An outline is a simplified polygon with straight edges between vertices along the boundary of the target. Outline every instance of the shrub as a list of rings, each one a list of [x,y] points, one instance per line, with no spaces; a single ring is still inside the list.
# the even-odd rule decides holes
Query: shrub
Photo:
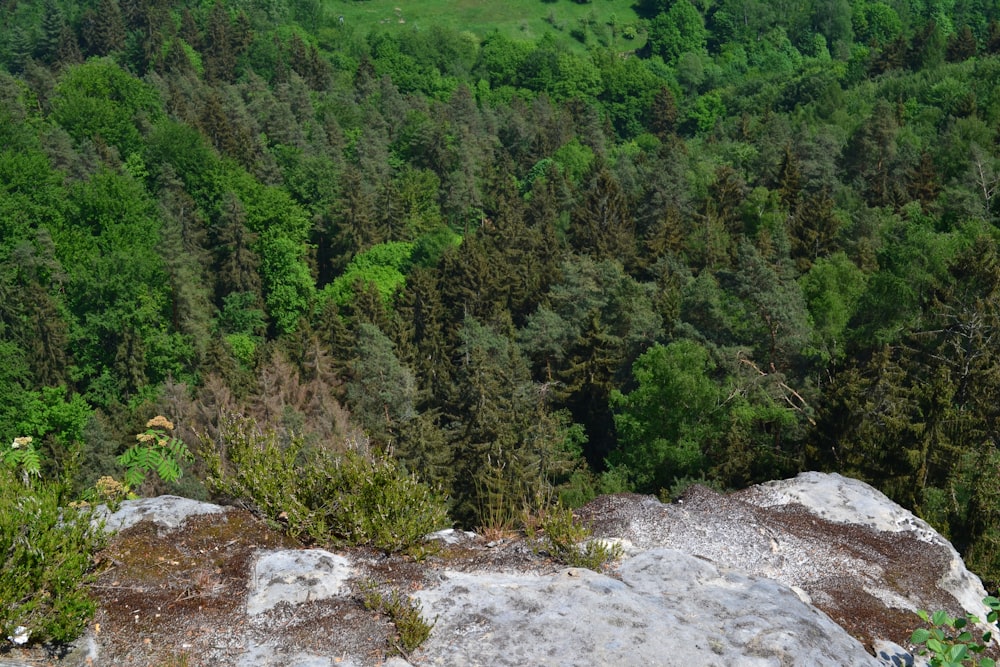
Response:
[[[985,651],[991,640],[992,633],[988,631],[980,635],[973,635],[974,626],[982,621],[974,615],[968,614],[964,617],[953,618],[941,609],[931,615],[922,610],[917,613],[924,621],[935,626],[929,629],[923,628],[915,630],[910,638],[914,645],[926,647],[918,653],[929,656],[928,664],[932,667],[995,667],[995,661],[987,657],[977,657]],[[988,623],[997,623],[1000,612],[1000,599],[991,596],[983,599],[983,603],[991,609],[986,619]]]
[[[182,476],[181,463],[193,461],[193,457],[183,441],[168,434],[175,426],[163,416],[157,416],[147,422],[147,430],[135,436],[138,442],[117,458],[118,463],[126,468],[125,483],[129,489],[134,489],[144,482],[149,471],[155,471],[164,482],[175,482]]]
[[[619,544],[610,544],[600,539],[591,539],[591,530],[577,520],[570,509],[558,505],[545,512],[537,522],[526,521],[527,537],[535,543],[537,551],[544,551],[554,558],[570,566],[587,568],[599,572],[608,562],[621,558],[622,550]]]
[[[421,645],[429,636],[436,621],[428,624],[423,618],[421,605],[396,590],[392,590],[388,595],[382,593],[373,580],[362,585],[365,607],[387,615],[395,625],[398,635],[395,647],[402,655],[406,656]]]
[[[292,438],[288,444],[279,443],[273,431],[262,431],[251,418],[224,418],[218,442],[202,439],[202,452],[209,468],[209,486],[219,495],[251,502],[267,519],[282,519],[292,537],[324,543],[366,544],[391,552],[408,549],[419,543],[425,535],[448,525],[444,499],[432,489],[406,473],[391,458],[378,456],[369,458],[355,452],[336,454],[317,449],[305,450],[301,438]]]
[[[28,472],[31,461],[23,461],[24,457],[5,456],[0,467],[0,629],[1,637],[12,637],[19,643],[44,641],[67,642],[79,635],[93,616],[95,605],[87,593],[86,584],[93,580],[94,555],[105,543],[104,526],[94,522],[91,507],[65,507],[69,485],[62,482],[48,481]]]

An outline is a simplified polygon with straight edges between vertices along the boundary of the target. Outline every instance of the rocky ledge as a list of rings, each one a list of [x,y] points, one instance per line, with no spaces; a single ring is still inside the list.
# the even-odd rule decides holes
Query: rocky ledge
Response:
[[[560,566],[515,537],[490,540],[472,533],[444,531],[431,537],[439,547],[421,561],[360,549],[339,552],[299,547],[247,511],[168,497],[129,502],[106,523],[119,531],[103,555],[104,568],[93,590],[100,608],[87,634],[58,663],[66,665],[363,666],[372,665],[632,665],[695,666],[866,665],[904,664],[907,637],[919,625],[918,608],[985,615],[980,600],[986,593],[949,543],[924,523],[866,484],[836,475],[807,473],[726,496],[695,486],[677,503],[666,505],[649,496],[604,496],[578,511],[599,539],[619,542],[626,556],[602,573]],[[363,593],[373,583],[411,598],[434,625],[428,640],[412,654],[400,651],[390,619],[366,608]],[[38,649],[0,654],[0,665],[38,664],[58,660]]]

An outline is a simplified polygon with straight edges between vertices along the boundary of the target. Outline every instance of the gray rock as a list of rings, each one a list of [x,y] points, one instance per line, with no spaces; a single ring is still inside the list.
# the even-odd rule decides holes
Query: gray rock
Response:
[[[448,528],[427,535],[424,539],[438,541],[445,545],[455,545],[466,541],[475,540],[478,536],[474,533],[469,531],[465,531]]]
[[[261,553],[254,566],[247,601],[247,613],[252,616],[260,614],[283,602],[294,604],[325,599],[341,594],[344,590],[346,581],[353,575],[353,568],[346,558],[321,549],[287,550]]]
[[[811,602],[868,646],[880,639],[903,641],[920,622],[916,610],[948,609],[953,615],[971,612],[982,618],[987,614],[980,601],[986,594],[978,578],[969,573],[953,548],[927,525],[866,484],[837,475],[808,473],[791,480],[757,486],[726,496],[702,487],[692,487],[678,503],[666,505],[651,497],[632,495],[605,496],[580,509],[580,515],[592,523],[596,536],[622,539],[630,556],[660,547],[672,548],[754,576],[770,578],[798,592],[801,599]]]
[[[909,537],[927,545],[926,550],[941,554],[947,561],[936,582],[937,587],[956,599],[964,611],[984,618],[990,611],[980,602],[987,594],[980,579],[968,571],[961,557],[951,544],[928,524],[892,501],[883,494],[864,482],[839,475],[805,471],[794,478],[770,482],[755,486],[740,495],[743,499],[760,507],[775,508],[790,505],[798,505],[806,508],[812,513],[832,523],[863,525],[883,533],[904,533]]]
[[[928,663],[923,657],[918,656],[916,657],[908,651],[894,642],[881,640],[877,640],[873,646],[876,657],[883,666],[888,667],[926,667]]]
[[[335,667],[357,667],[357,663],[349,659],[335,662],[333,658],[311,654],[289,652],[288,647],[282,647],[268,644],[252,646],[248,651],[237,660],[236,667]]]
[[[448,530],[427,537],[442,543],[441,556],[420,562],[358,549],[348,558],[315,548],[259,551],[260,543],[233,545],[232,535],[216,546],[194,539],[187,547],[190,560],[174,556],[164,580],[120,581],[107,577],[107,605],[117,604],[118,591],[178,590],[180,597],[167,598],[174,624],[183,626],[213,665],[269,665],[370,667],[380,658],[379,650],[371,651],[374,636],[383,647],[393,632],[388,617],[365,608],[353,591],[352,579],[381,578],[421,601],[424,619],[437,621],[429,639],[412,657],[415,665],[660,665],[665,667],[823,665],[926,665],[921,657],[912,658],[903,645],[919,621],[914,610],[946,608],[954,616],[968,611],[985,617],[980,600],[986,593],[949,543],[927,525],[866,484],[836,475],[812,473],[726,495],[693,486],[678,503],[666,505],[651,497],[625,494],[600,498],[578,511],[599,539],[620,544],[627,555],[607,575],[576,568],[560,570],[515,539],[485,544],[481,536]],[[220,514],[227,509],[171,496],[125,503],[107,522],[116,530],[147,520],[159,525],[161,542],[194,514]],[[129,665],[146,664],[119,645],[108,642],[108,632],[90,638],[103,657],[125,655]],[[169,603],[177,598],[215,615],[203,620]],[[182,589],[181,561],[192,579],[209,572],[208,584]],[[118,535],[134,553],[142,551],[146,533]],[[214,529],[215,519],[189,524],[180,536]],[[385,664],[406,667],[411,663],[398,657]],[[153,605],[143,613],[158,618],[161,609]],[[235,513],[217,517],[220,524],[234,521]],[[132,596],[132,609],[143,604],[142,594]]]
[[[142,521],[151,521],[160,528],[169,530],[179,528],[190,516],[221,513],[228,509],[218,505],[170,495],[124,501],[118,511],[109,514],[106,507],[98,507],[99,517],[105,519],[105,528],[109,531],[118,531],[127,529]]]
[[[434,631],[422,651],[430,664],[471,666],[574,665],[654,665],[684,667],[737,665],[759,667],[797,664],[878,665],[860,643],[816,609],[800,601],[792,591],[776,582],[722,570],[703,560],[669,549],[654,549],[624,561],[618,572],[620,580],[584,569],[567,569],[554,576],[486,573],[449,573],[441,585],[416,593],[427,617],[437,619]]]

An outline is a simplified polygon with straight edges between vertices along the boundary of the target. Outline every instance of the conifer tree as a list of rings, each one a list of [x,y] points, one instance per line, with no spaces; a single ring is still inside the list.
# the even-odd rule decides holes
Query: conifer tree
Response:
[[[58,61],[58,56],[64,28],[67,27],[64,15],[54,0],[47,0],[43,5],[43,13],[41,25],[41,34],[36,47],[36,55],[42,62],[51,65]]]
[[[229,193],[225,196],[219,221],[212,228],[216,270],[216,292],[217,300],[230,293],[246,293],[254,295],[258,303],[262,303],[261,291],[262,287],[259,271],[260,259],[253,247],[256,241],[256,236],[246,228],[246,216],[243,205],[234,194]]]
[[[391,341],[378,327],[368,323],[362,323],[357,328],[357,339],[353,357],[348,366],[347,397],[354,416],[363,425],[372,441],[387,449],[394,445],[404,424],[416,417],[416,404],[417,388],[413,372],[401,363],[396,355]]]
[[[105,55],[123,49],[125,45],[126,33],[124,20],[117,0],[98,0],[95,11],[88,11],[83,18],[83,38],[88,55]]]
[[[588,254],[598,260],[614,258],[628,266],[634,261],[636,249],[635,222],[629,211],[623,190],[607,165],[598,160],[594,164],[585,179],[584,191],[578,205],[571,214],[571,239],[574,249],[583,254]]]
[[[450,361],[445,332],[446,323],[436,270],[422,267],[415,267],[408,276],[406,286],[400,296],[396,309],[400,325],[398,329],[400,340],[399,347],[407,351],[404,361],[413,368],[419,389],[432,396],[443,396],[450,377]]]
[[[457,472],[454,484],[455,515],[464,525],[512,529],[525,508],[536,507],[554,494],[552,480],[572,465],[565,446],[564,422],[550,412],[543,389],[531,382],[527,365],[512,341],[470,317],[462,322],[453,391],[450,395],[446,412]]]
[[[975,56],[978,50],[978,45],[976,39],[968,25],[964,25],[959,30],[948,38],[946,49],[946,59],[950,62],[961,62]]]

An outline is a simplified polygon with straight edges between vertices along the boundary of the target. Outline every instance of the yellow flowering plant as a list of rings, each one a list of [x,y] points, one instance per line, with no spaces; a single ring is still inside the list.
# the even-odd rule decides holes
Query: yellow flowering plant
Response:
[[[176,482],[182,475],[181,463],[193,461],[193,456],[184,442],[170,433],[174,430],[174,424],[161,415],[160,414],[147,422],[147,430],[136,435],[137,443],[117,458],[117,462],[126,469],[124,480],[126,489],[133,489],[143,483],[149,471],[155,471],[164,482]]]

